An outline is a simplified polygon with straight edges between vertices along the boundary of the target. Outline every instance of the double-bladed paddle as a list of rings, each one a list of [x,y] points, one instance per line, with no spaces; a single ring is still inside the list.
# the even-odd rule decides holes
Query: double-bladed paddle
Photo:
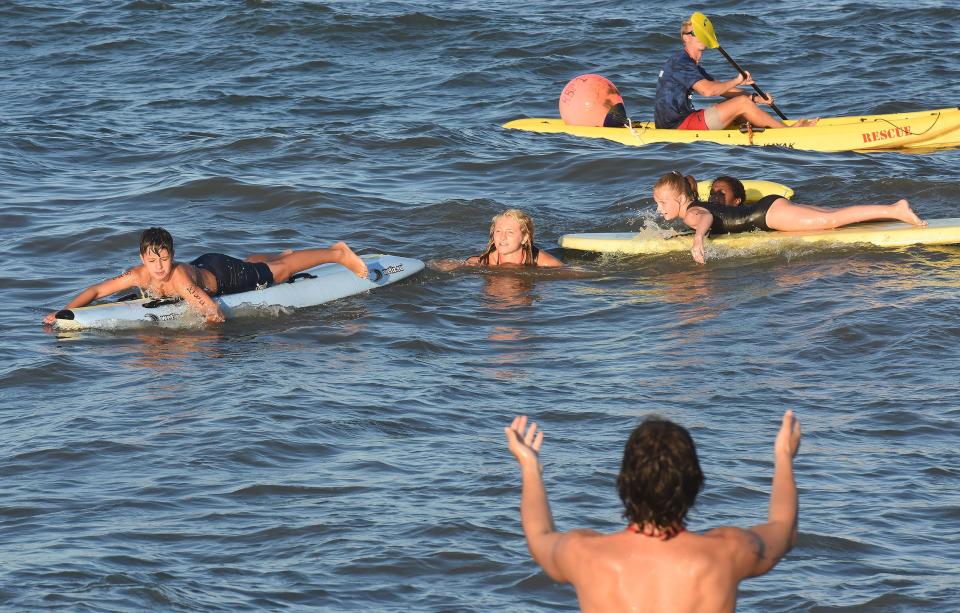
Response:
[[[708,48],[713,49],[717,49],[740,74],[746,77],[746,72],[720,45],[710,19],[700,12],[696,12],[691,15],[690,19],[695,37]],[[787,116],[772,102],[769,106],[784,120],[787,120]],[[763,98],[767,97],[757,84],[753,82],[752,86],[757,93]]]

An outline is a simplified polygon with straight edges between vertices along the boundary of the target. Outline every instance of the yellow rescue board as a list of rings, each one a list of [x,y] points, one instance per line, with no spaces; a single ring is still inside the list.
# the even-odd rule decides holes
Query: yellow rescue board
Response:
[[[631,128],[610,128],[567,125],[559,118],[534,118],[514,120],[504,124],[503,128],[545,133],[562,133],[583,138],[601,138],[632,146],[674,142],[679,143],[708,142],[729,145],[777,146],[812,151],[924,151],[960,147],[960,107],[904,113],[823,118],[814,126],[743,131],[739,128],[720,130],[691,130],[657,129],[652,122],[634,121]]]
[[[747,203],[753,203],[768,195],[775,195],[782,196],[789,199],[793,197],[794,193],[793,189],[785,185],[775,182],[760,180],[742,180],[744,186],[747,199]],[[709,200],[709,196],[712,180],[704,180],[697,183],[699,199],[705,202]]]
[[[751,232],[719,235],[708,238],[706,243],[731,249],[745,249],[772,248],[801,243],[850,244],[869,244],[882,247],[900,247],[918,244],[934,245],[960,243],[960,218],[930,220],[926,227],[913,226],[902,222],[872,222],[852,225],[833,230],[805,232]],[[692,247],[692,233],[666,237],[658,235],[664,231],[648,229],[640,233],[614,233],[568,234],[560,238],[559,245],[566,249],[605,253],[642,254],[660,254],[689,251]]]

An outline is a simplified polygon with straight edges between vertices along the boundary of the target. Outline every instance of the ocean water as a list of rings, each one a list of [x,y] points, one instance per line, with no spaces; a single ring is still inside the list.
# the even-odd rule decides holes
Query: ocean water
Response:
[[[570,266],[567,271],[445,272],[432,268],[404,283],[323,306],[205,326],[56,334],[39,321],[82,289],[136,263],[138,231],[156,224],[172,230],[182,260],[213,250],[237,255],[346,241],[360,252],[385,252],[432,261],[476,255],[485,245],[490,217],[514,206],[534,215],[539,245],[553,250],[562,233],[637,229],[656,223],[650,187],[661,173],[676,168],[703,178],[723,173],[787,183],[801,202],[837,205],[908,198],[925,218],[960,217],[960,152],[858,154],[672,144],[641,147],[501,130],[500,123],[523,116],[556,116],[559,91],[577,73],[600,72],[617,83],[634,120],[651,117],[656,74],[677,43],[679,20],[703,7],[723,44],[792,117],[891,112],[956,106],[960,79],[960,9],[953,3],[722,0],[707,7],[675,2],[357,2],[160,0],[52,2],[14,0],[0,5],[0,290],[0,609],[11,611],[249,611],[576,611],[574,590],[554,583],[529,559],[519,523],[519,474],[501,432],[515,414],[529,414],[543,425],[545,477],[557,525],[611,531],[624,527],[614,483],[625,437],[641,416],[658,412],[692,429],[707,479],[689,528],[760,523],[766,516],[774,438],[782,411],[795,409],[805,434],[796,465],[801,507],[799,544],[769,575],[742,583],[738,605],[744,611],[956,611],[960,606],[960,426],[960,247],[791,249],[743,253],[710,248],[705,267],[688,256],[589,258],[556,251]],[[703,63],[716,76],[734,75],[718,54],[708,53]]]

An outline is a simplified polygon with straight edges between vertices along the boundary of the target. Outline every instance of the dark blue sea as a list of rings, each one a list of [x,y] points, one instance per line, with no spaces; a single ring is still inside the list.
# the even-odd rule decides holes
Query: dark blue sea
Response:
[[[909,111],[960,105],[960,7],[954,2],[723,0],[704,5],[677,2],[349,1],[8,0],[0,6],[0,607],[5,611],[570,611],[578,608],[572,588],[552,582],[529,558],[519,522],[519,473],[501,432],[515,414],[529,414],[543,425],[545,478],[558,527],[615,531],[625,526],[614,484],[625,438],[641,416],[657,412],[690,428],[708,481],[688,525],[692,530],[765,521],[775,434],[784,409],[795,409],[805,434],[796,464],[800,495],[799,544],[769,575],[742,583],[738,607],[744,611],[958,611],[960,598],[960,246],[894,249],[797,247],[744,253],[710,248],[705,267],[688,256],[591,258],[555,249],[564,233],[634,230],[657,222],[650,186],[665,171],[773,180],[795,188],[797,201],[836,206],[908,198],[924,218],[960,218],[960,152],[862,154],[669,144],[632,148],[609,142],[503,130],[500,124],[519,117],[554,117],[562,87],[578,73],[602,73],[618,85],[632,119],[650,119],[657,72],[678,45],[678,23],[696,9],[709,14],[724,47],[793,118]],[[215,250],[237,256],[346,241],[360,253],[384,252],[432,261],[476,255],[485,246],[491,216],[513,206],[534,215],[537,241],[571,265],[567,272],[427,271],[408,281],[315,308],[265,313],[223,324],[57,334],[40,321],[86,287],[136,264],[139,230],[160,224],[174,233],[180,260]],[[718,53],[707,52],[703,65],[718,78],[735,75]]]

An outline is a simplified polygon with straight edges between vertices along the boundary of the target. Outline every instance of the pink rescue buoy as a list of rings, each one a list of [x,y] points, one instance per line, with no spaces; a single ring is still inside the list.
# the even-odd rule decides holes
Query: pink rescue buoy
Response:
[[[608,113],[616,106],[623,104],[623,100],[614,84],[604,77],[596,74],[586,74],[575,77],[564,88],[560,96],[559,103],[560,116],[566,124],[582,126],[603,126]]]

